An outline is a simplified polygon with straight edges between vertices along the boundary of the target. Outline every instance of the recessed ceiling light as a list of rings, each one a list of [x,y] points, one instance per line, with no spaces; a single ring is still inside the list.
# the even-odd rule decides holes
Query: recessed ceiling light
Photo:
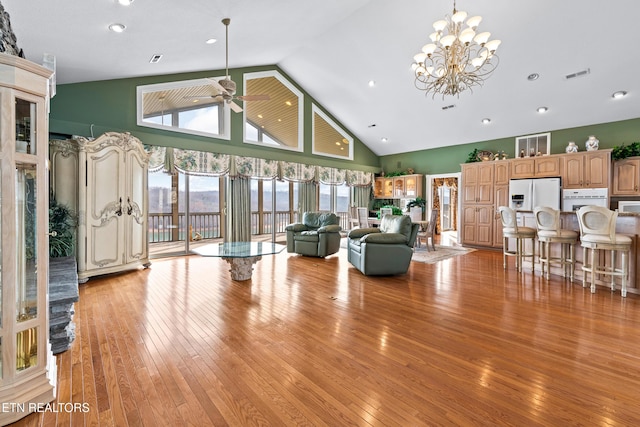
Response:
[[[338,141],[337,141],[334,143],[338,146],[339,146],[342,144]]]
[[[627,92],[625,91],[618,91],[612,94],[613,99],[614,98],[617,99],[622,98],[627,95]]]
[[[213,38],[211,38],[205,41],[206,44],[213,44],[217,42],[217,39]]]
[[[132,4],[134,0],[117,0],[118,3],[124,6],[128,6]]]
[[[373,80],[371,80],[368,82],[368,86],[370,87],[374,87],[376,84],[377,83]]]
[[[482,123],[485,124],[489,124],[491,121],[492,120],[488,118],[484,118],[483,120],[482,118]]]
[[[284,103],[288,106],[292,106],[292,102],[291,101],[287,101]]]
[[[109,29],[114,32],[119,33],[121,33],[125,31],[126,27],[124,24],[116,23],[109,25]]]
[[[537,73],[532,73],[526,78],[530,81],[534,81],[538,79],[539,78],[539,74]]]
[[[388,142],[388,138],[384,137],[382,137],[381,140],[383,142]]]
[[[368,124],[368,128],[372,128],[377,126],[375,125],[377,124],[373,123],[369,125]]]
[[[538,107],[537,110],[538,113],[544,113],[548,111],[548,107],[544,107],[545,106],[541,107]]]

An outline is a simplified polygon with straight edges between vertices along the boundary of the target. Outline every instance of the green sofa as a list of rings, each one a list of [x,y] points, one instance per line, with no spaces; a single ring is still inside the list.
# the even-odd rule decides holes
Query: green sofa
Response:
[[[307,256],[324,257],[338,252],[340,248],[341,230],[338,217],[333,213],[309,212],[304,212],[302,222],[290,224],[285,227],[287,242],[287,252],[292,253],[296,253]]]
[[[412,223],[411,218],[405,215],[385,215],[378,228],[361,228],[351,230],[348,235],[348,261],[366,275],[393,275],[406,273],[410,264],[417,235],[419,228],[419,224]]]

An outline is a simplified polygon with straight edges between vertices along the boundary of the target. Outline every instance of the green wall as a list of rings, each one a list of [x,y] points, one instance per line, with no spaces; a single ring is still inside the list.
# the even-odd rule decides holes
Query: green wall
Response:
[[[108,131],[129,132],[147,144],[264,158],[349,169],[379,172],[379,157],[349,132],[354,139],[354,161],[312,155],[312,142],[311,109],[312,103],[320,105],[284,73],[275,66],[230,70],[231,77],[237,84],[237,92],[242,93],[243,73],[270,70],[276,70],[304,93],[304,149],[303,153],[242,143],[243,127],[242,114],[231,113],[231,140],[184,134],[156,129],[141,127],[136,124],[136,86],[195,79],[224,74],[224,71],[212,71],[77,83],[57,86],[57,95],[51,100],[50,131],[52,135],[76,135],[88,137],[92,135],[97,136]],[[348,131],[338,120],[323,109],[335,122]]]
[[[409,167],[419,174],[435,174],[459,172],[461,163],[465,162],[470,152],[476,148],[493,152],[505,151],[510,159],[514,157],[516,135],[506,138],[404,153],[379,157],[374,153],[325,110],[330,117],[354,137],[354,162],[311,154],[311,103],[319,104],[281,70],[274,66],[230,70],[231,77],[238,85],[237,93],[242,93],[243,73],[271,70],[275,69],[305,94],[304,103],[304,152],[301,153],[242,143],[243,126],[241,114],[231,114],[231,141],[227,140],[184,134],[136,126],[136,86],[202,78],[225,73],[221,70],[69,84],[57,86],[57,94],[51,101],[50,128],[51,134],[91,136],[92,128],[94,137],[109,131],[128,131],[148,144],[240,155],[375,172],[382,170],[386,172],[406,171]],[[600,148],[611,148],[615,146],[640,141],[640,118],[629,120],[551,131],[551,153],[563,153],[568,141],[575,141],[582,151],[588,135],[596,135],[600,141]]]
[[[382,156],[380,162],[382,169],[386,172],[406,171],[407,168],[413,168],[415,173],[426,174],[439,174],[460,172],[460,164],[465,162],[471,152],[476,148],[493,152],[504,151],[508,154],[509,158],[514,158],[515,150],[515,137],[479,142],[469,144],[403,153],[394,155]],[[595,135],[600,141],[599,148],[612,148],[619,145],[640,141],[640,118],[629,120],[551,131],[551,154],[563,153],[569,141],[575,141],[579,147],[580,151],[584,151],[584,144],[589,135]]]

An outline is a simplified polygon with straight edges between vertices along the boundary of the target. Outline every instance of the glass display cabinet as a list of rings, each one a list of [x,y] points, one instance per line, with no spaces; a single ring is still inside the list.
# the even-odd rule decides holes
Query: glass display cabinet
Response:
[[[0,425],[9,424],[34,411],[39,403],[49,402],[55,398],[56,373],[55,360],[50,350],[49,337],[48,281],[48,173],[47,169],[48,147],[48,121],[49,81],[52,71],[21,58],[0,53],[0,202],[2,214],[0,225],[1,247],[0,266],[0,348],[2,356],[0,360],[0,400],[4,405],[0,415]]]

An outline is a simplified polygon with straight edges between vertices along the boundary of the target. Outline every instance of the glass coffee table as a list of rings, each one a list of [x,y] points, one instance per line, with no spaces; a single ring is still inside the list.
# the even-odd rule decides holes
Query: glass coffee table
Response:
[[[282,252],[287,246],[269,242],[227,242],[225,243],[209,244],[201,246],[193,250],[193,252],[206,257],[220,257],[230,264],[230,271],[232,280],[239,281],[245,281],[251,279],[253,268],[253,264],[260,260],[263,255],[272,255]]]

